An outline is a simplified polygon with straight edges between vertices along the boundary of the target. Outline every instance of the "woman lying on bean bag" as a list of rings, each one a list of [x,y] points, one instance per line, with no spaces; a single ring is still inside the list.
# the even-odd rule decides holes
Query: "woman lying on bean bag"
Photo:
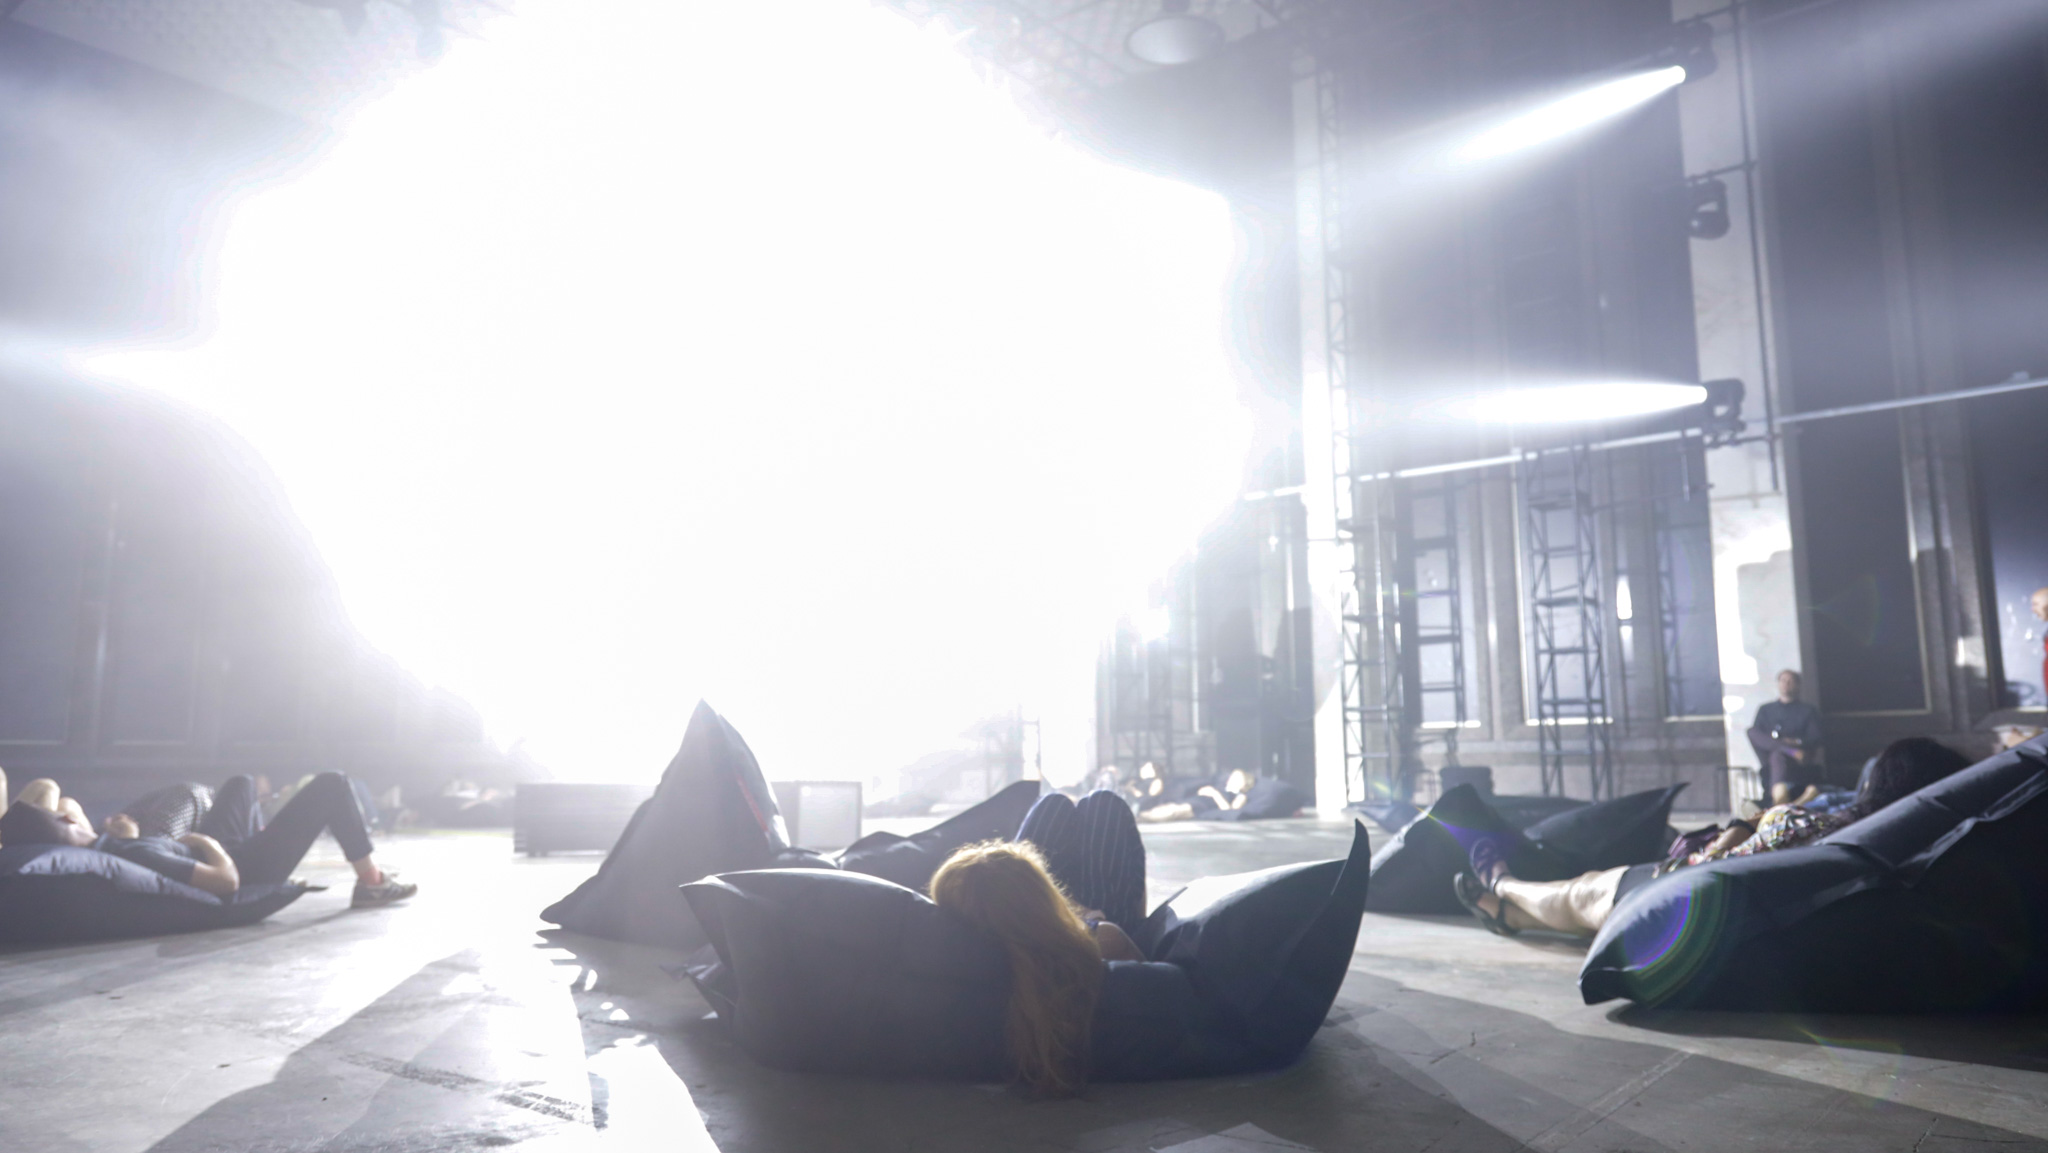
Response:
[[[1515,876],[1508,866],[1499,836],[1478,834],[1467,845],[1471,869],[1455,878],[1457,897],[1482,925],[1497,934],[1513,936],[1532,928],[1590,937],[1597,934],[1620,899],[1641,885],[1675,869],[1721,859],[1774,851],[1812,843],[1970,765],[1964,756],[1929,738],[1915,737],[1895,741],[1882,752],[1866,774],[1855,802],[1846,808],[1822,814],[1789,803],[1768,808],[1754,823],[1738,819],[1697,849],[1675,855],[1662,864],[1644,864],[1590,872],[1562,881],[1526,881]]]
[[[1358,826],[1348,856],[1194,881],[1142,918],[1142,850],[1127,806],[1111,793],[1075,802],[1045,797],[1014,840],[985,841],[953,851],[930,879],[930,897],[879,878],[835,870],[781,868],[727,873],[683,885],[683,892],[710,942],[685,968],[740,1050],[763,1065],[794,1072],[985,1081],[1013,1079],[1045,1095],[1069,1093],[1085,1082],[1121,1082],[1247,1074],[1281,1068],[1297,1059],[1318,1033],[1352,960],[1369,874],[1370,843]]]
[[[931,881],[932,901],[999,940],[1010,962],[1011,982],[1005,1034],[1019,1082],[1049,1096],[1074,1092],[1085,1081],[1091,1047],[1090,1032],[1108,961],[1145,959],[1121,929],[1094,911],[1077,908],[1054,879],[1041,852],[1029,841],[993,841],[962,848],[944,863]]]

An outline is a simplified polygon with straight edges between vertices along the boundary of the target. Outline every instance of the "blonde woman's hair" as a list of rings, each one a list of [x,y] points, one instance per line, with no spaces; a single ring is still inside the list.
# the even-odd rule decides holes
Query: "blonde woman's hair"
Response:
[[[1103,979],[1102,955],[1093,935],[1051,875],[1036,847],[1027,842],[992,841],[966,846],[954,853],[934,875],[928,889],[935,902],[999,939],[1008,954],[1013,974],[1005,1034],[1019,1081],[1046,1094],[1072,1094],[1086,1079],[1092,1019]]]

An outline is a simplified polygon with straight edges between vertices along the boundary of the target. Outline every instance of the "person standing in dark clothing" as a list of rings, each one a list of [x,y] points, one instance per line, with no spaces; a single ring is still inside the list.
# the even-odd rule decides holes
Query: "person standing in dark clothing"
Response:
[[[1778,700],[1761,706],[1747,735],[1764,772],[1767,799],[1772,806],[1798,802],[1809,789],[1817,789],[1820,782],[1818,755],[1823,740],[1818,709],[1798,699],[1803,680],[1798,672],[1788,669],[1777,674]]]
[[[414,895],[417,885],[399,882],[376,864],[364,819],[347,776],[327,772],[312,779],[267,823],[263,820],[254,780],[246,775],[232,778],[214,793],[213,802],[197,831],[175,839],[138,836],[136,823],[123,817],[113,818],[95,847],[222,897],[234,894],[243,883],[277,883],[286,881],[323,830],[332,833],[358,877],[351,904],[359,908],[389,904]]]

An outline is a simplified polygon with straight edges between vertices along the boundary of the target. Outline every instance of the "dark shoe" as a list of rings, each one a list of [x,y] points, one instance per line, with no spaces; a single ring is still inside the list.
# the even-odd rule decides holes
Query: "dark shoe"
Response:
[[[398,882],[390,872],[386,871],[382,881],[375,885],[356,884],[351,903],[352,908],[369,908],[387,905],[410,898],[417,892],[417,884]]]
[[[1517,937],[1520,931],[1508,925],[1505,919],[1505,904],[1500,904],[1500,914],[1489,914],[1479,902],[1482,897],[1492,895],[1472,872],[1461,872],[1454,880],[1454,890],[1458,900],[1489,931],[1505,937]]]
[[[1471,876],[1486,892],[1491,892],[1499,877],[1509,873],[1506,856],[1508,846],[1504,838],[1497,836],[1482,836],[1473,842],[1468,852]]]
[[[292,877],[287,883],[305,892],[319,892],[328,890],[330,885],[315,883],[299,877]]]

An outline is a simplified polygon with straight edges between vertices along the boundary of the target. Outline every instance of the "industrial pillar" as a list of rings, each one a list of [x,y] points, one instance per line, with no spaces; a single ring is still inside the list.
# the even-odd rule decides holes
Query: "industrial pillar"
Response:
[[[1745,420],[1761,438],[1711,449],[1705,454],[1709,492],[1714,594],[1729,767],[1729,806],[1759,795],[1756,758],[1744,735],[1758,707],[1775,698],[1775,674],[1781,668],[1806,668],[1793,563],[1792,513],[1786,490],[1788,472],[1774,418],[1781,411],[1767,272],[1768,236],[1763,226],[1759,189],[1768,175],[1757,169],[1753,97],[1741,6],[1725,7],[1716,0],[1677,0],[1674,19],[1716,10],[1714,49],[1722,64],[1716,72],[1679,88],[1684,164],[1697,187],[1710,180],[1723,184],[1729,228],[1721,237],[1694,239],[1691,258],[1701,379],[1740,378],[1746,385]]]

